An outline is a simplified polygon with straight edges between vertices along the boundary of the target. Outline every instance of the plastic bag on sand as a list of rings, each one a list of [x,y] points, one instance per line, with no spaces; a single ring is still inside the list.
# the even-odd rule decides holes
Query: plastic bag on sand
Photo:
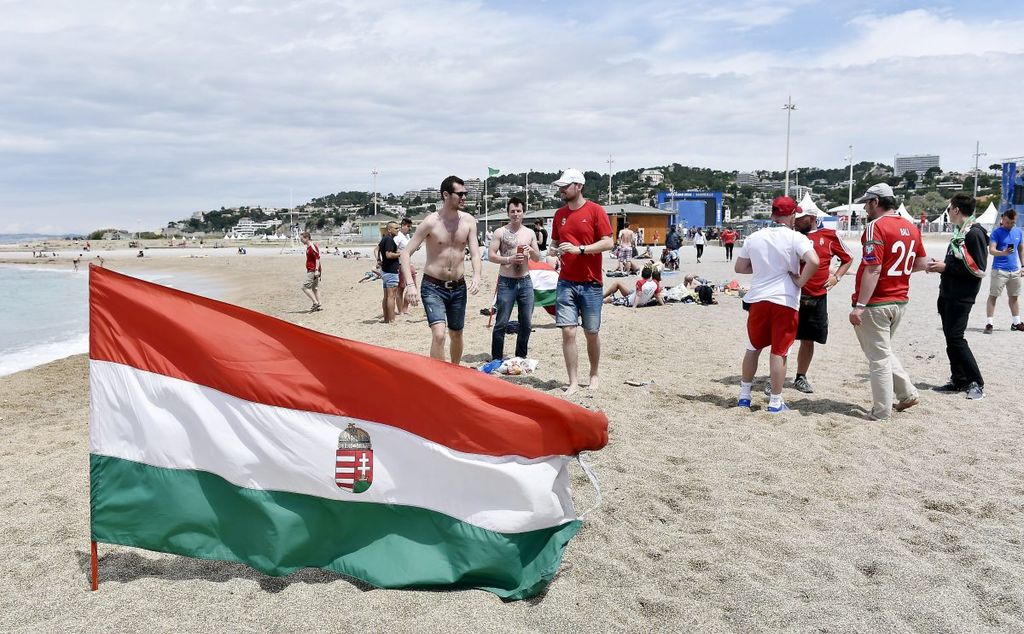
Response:
[[[497,360],[493,360],[479,367],[478,370],[485,373],[489,374],[493,373],[499,369],[503,365],[504,361],[499,359]]]
[[[504,361],[497,371],[502,374],[511,375],[531,374],[536,368],[538,364],[537,360],[515,357],[513,357]]]

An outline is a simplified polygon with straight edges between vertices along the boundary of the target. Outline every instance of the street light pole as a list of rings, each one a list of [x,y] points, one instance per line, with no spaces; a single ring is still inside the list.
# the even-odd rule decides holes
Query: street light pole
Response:
[[[978,185],[979,163],[979,157],[987,155],[987,153],[980,153],[980,141],[976,141],[976,151],[974,154],[975,159],[974,190],[974,197],[977,198],[978,192]]]
[[[615,162],[610,154],[608,160],[606,161],[609,167],[608,195],[608,204],[611,205],[612,203],[612,164]]]
[[[849,145],[849,157],[850,171],[848,193],[848,205],[847,209],[851,216],[853,212],[852,207],[853,174],[853,146]],[[852,225],[849,229],[853,229]]]
[[[796,109],[796,105],[792,103],[791,95],[788,99],[787,104],[783,106],[783,109],[787,110],[787,124],[786,145],[785,168],[785,190],[784,195],[789,196],[789,170],[788,166],[789,162],[790,143],[791,115],[792,111]]]
[[[528,169],[526,173],[525,197],[526,197],[525,204],[526,211],[529,211],[529,191],[530,193],[529,186],[529,176],[530,170]]]
[[[379,172],[376,167],[371,170],[373,178],[373,203],[374,215],[377,215],[377,190],[376,179]]]

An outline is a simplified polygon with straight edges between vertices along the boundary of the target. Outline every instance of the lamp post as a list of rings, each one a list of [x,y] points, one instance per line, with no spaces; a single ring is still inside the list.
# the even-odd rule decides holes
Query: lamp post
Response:
[[[376,168],[372,168],[371,172],[373,179],[373,203],[374,215],[377,215],[377,190],[376,179],[379,172]]]
[[[606,161],[609,167],[608,195],[608,204],[611,205],[612,203],[612,164],[615,162],[610,154],[608,160]]]
[[[529,210],[529,176],[530,170],[528,169],[526,173],[525,184],[526,182],[525,189],[525,195],[526,199],[525,202],[525,206],[527,213]]]
[[[987,153],[980,153],[980,141],[976,141],[976,151],[973,156],[975,157],[974,180],[974,197],[977,198],[978,192],[978,185],[979,163],[979,157],[987,155]]]
[[[783,109],[787,110],[787,126],[786,145],[785,168],[785,190],[784,195],[789,196],[789,170],[788,166],[789,160],[790,143],[791,115],[792,111],[796,109],[796,105],[792,103],[791,95],[789,98],[788,96],[787,104],[783,106]]]
[[[850,172],[848,190],[848,211],[851,217],[853,212],[852,207],[853,174],[853,146],[850,144],[848,151],[849,166]],[[851,222],[850,229],[853,229]]]

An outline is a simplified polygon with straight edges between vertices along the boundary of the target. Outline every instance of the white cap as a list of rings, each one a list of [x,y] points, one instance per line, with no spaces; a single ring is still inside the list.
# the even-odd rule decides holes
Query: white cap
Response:
[[[854,203],[864,203],[873,199],[888,197],[894,197],[894,193],[891,187],[885,183],[879,183],[871,186],[865,193],[865,194],[855,200]]]
[[[561,187],[574,183],[577,183],[582,185],[585,184],[585,179],[583,173],[576,169],[571,168],[565,170],[559,179],[553,182],[554,186]]]
[[[809,216],[815,216],[817,215],[814,211],[810,210],[805,210],[801,207],[798,206],[794,215],[794,218],[799,218]]]

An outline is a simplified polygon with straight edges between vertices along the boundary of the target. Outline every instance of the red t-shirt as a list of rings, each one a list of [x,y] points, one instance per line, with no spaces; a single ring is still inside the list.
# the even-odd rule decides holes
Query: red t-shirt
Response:
[[[727,229],[722,232],[720,236],[723,244],[734,244],[738,235],[737,231]]]
[[[822,228],[806,235],[813,245],[820,263],[816,273],[805,285],[802,290],[802,295],[812,297],[819,297],[826,294],[825,284],[830,276],[830,265],[833,257],[838,257],[843,264],[852,261],[852,255],[834,230]]]
[[[309,272],[313,272],[319,270],[319,264],[320,254],[318,249],[312,242],[307,246],[306,257],[306,270]]]
[[[605,208],[589,200],[578,209],[573,211],[566,206],[557,210],[553,220],[551,235],[551,244],[557,245],[563,242],[568,242],[574,245],[590,245],[613,233]],[[603,283],[603,253],[588,253],[581,255],[577,251],[562,254],[559,279],[577,283]]]
[[[873,294],[867,303],[869,306],[885,304],[906,303],[908,299],[910,278],[916,258],[926,256],[919,231],[914,224],[898,215],[888,214],[869,222],[861,238],[863,249],[862,262],[857,271],[855,289],[852,299],[855,304],[858,300],[863,274],[866,266],[881,265],[880,276]]]

